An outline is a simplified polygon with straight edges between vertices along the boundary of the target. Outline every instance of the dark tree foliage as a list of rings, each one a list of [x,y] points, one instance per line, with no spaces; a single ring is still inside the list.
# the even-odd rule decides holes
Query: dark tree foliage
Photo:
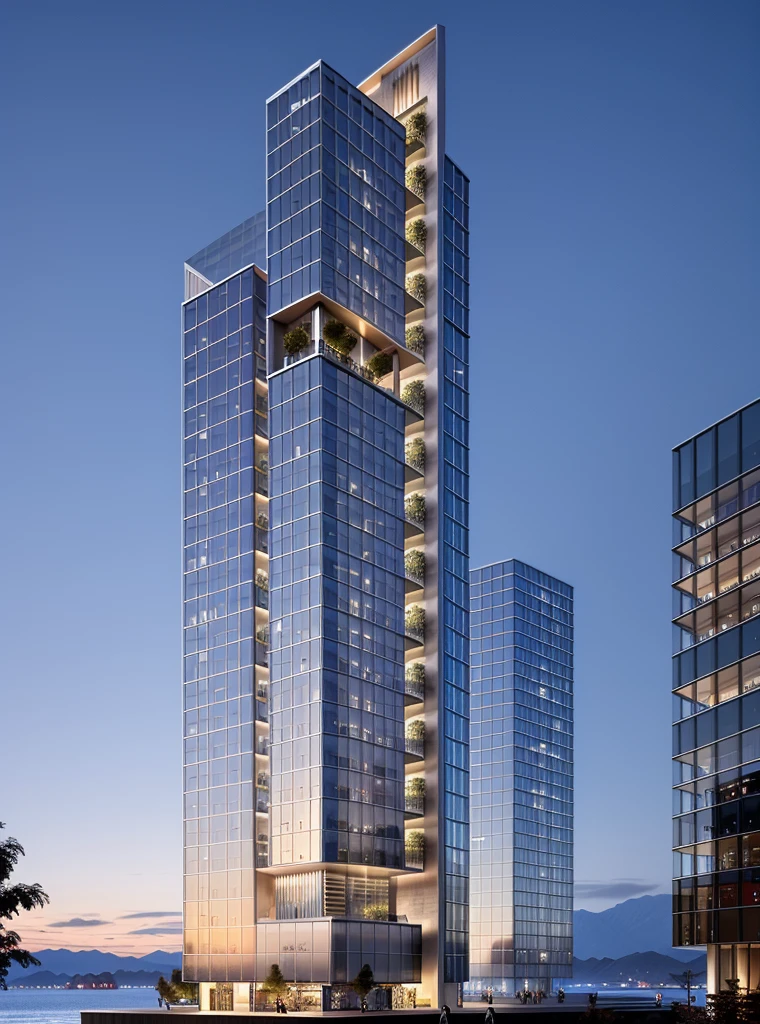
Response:
[[[365,964],[360,970],[351,984],[355,992],[362,998],[366,997],[375,986],[373,971],[369,965]]]
[[[20,947],[21,939],[17,932],[7,929],[3,922],[19,916],[22,910],[28,911],[41,908],[49,902],[49,898],[38,883],[31,884],[17,883],[13,885],[7,884],[20,857],[24,855],[24,849],[16,839],[9,837],[0,843],[0,989],[7,989],[6,978],[11,965],[15,963],[26,969],[31,966],[40,966],[40,962],[28,951]],[[0,830],[4,829],[4,823],[0,822]]]

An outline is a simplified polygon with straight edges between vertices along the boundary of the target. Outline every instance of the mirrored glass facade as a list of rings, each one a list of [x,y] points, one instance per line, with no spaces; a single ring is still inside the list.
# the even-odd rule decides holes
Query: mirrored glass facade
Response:
[[[760,404],[758,400],[676,448],[673,454],[673,642],[673,749],[674,945],[708,945],[708,986],[711,991],[727,988],[727,979],[738,978],[742,988],[756,989],[760,983]]]
[[[472,830],[470,991],[513,995],[518,989],[551,991],[552,982],[572,976],[573,851],[573,587],[521,562],[512,560],[471,571],[471,671],[472,675],[471,808]]]
[[[255,964],[255,866],[266,863],[268,851],[268,772],[266,755],[268,707],[266,677],[267,561],[267,478],[266,287],[263,273],[254,267],[234,263],[248,254],[243,226],[201,251],[215,256],[215,267],[194,256],[185,264],[189,294],[182,311],[183,405],[183,524],[184,896],[183,974],[187,981],[239,983],[252,976]],[[235,272],[199,294],[202,278],[188,279],[187,270],[223,274],[230,264]],[[233,237],[242,242],[235,255],[230,248]],[[263,223],[259,217],[259,240],[263,235]]]

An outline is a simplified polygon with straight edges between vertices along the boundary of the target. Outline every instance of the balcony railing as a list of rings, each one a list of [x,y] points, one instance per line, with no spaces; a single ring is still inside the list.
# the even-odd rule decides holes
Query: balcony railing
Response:
[[[412,814],[416,814],[422,816],[424,813],[424,796],[415,796],[405,795],[405,812]]]
[[[405,694],[408,696],[413,697],[421,701],[424,699],[424,683],[411,679],[408,676],[405,680]]]
[[[407,736],[405,738],[405,753],[422,758],[424,755],[424,739],[420,739]]]

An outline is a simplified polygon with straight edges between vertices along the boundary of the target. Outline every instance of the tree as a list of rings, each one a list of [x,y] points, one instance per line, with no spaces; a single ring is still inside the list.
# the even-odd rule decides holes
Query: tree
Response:
[[[270,993],[274,997],[283,996],[288,992],[289,988],[288,984],[285,979],[278,964],[271,964],[270,971],[262,985],[263,990]]]
[[[40,962],[28,951],[20,947],[21,937],[14,931],[7,930],[1,922],[20,915],[21,910],[39,909],[49,903],[49,898],[38,883],[6,885],[20,857],[24,855],[24,849],[15,838],[9,837],[0,843],[0,989],[7,989],[6,978],[12,963],[16,963],[25,969],[31,966],[40,966]],[[0,830],[4,829],[4,823],[0,822]]]
[[[360,970],[351,985],[354,991],[359,995],[360,999],[364,999],[375,986],[373,971],[369,965],[365,964]]]
[[[161,975],[156,985],[156,989],[161,997],[168,1003],[177,1003],[181,998],[193,1002],[198,1002],[198,984],[183,981],[181,969],[173,969],[170,982]]]

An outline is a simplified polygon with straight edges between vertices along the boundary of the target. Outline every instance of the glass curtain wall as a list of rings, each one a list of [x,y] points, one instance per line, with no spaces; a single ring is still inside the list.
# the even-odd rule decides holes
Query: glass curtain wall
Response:
[[[673,625],[673,751],[674,945],[708,945],[708,989],[725,989],[729,978],[738,978],[743,989],[755,989],[760,981],[760,400],[730,416],[674,450]]]
[[[515,560],[471,571],[472,724],[471,769],[472,859],[472,897],[470,991],[477,993],[490,989],[505,996],[524,989],[550,991],[554,981],[572,976],[573,807],[573,589],[569,585]]]
[[[266,387],[264,381],[265,310],[264,282],[251,267],[186,303],[183,308],[184,412],[184,805],[185,851],[184,978],[199,981],[239,981],[252,977],[254,965],[254,870],[258,832],[267,840],[266,815],[256,815],[256,720],[266,716],[266,703],[257,700],[256,635],[258,618],[266,618],[266,572],[257,568],[257,527],[263,514],[256,497],[266,479],[266,458],[257,450],[266,444]]]

